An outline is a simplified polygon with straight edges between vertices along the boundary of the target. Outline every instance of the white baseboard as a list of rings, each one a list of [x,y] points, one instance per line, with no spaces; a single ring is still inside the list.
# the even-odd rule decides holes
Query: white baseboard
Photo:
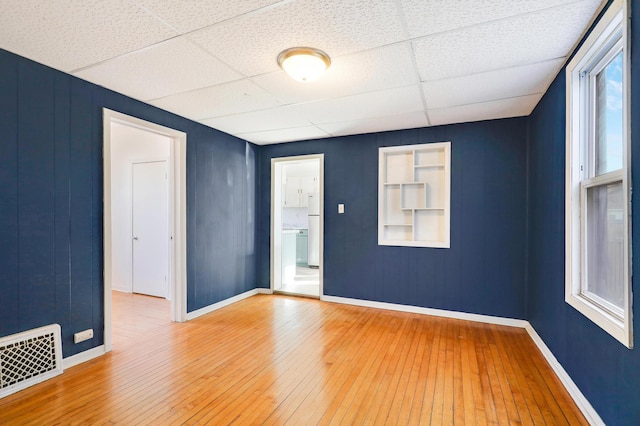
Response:
[[[101,345],[68,357],[63,359],[63,368],[66,369],[88,361],[103,355],[105,354],[105,346]]]
[[[260,294],[273,294],[273,290],[269,288],[257,288],[257,293]]]
[[[429,308],[419,307],[408,305],[404,305],[356,299],[331,296],[320,296],[322,301],[366,307],[397,311],[443,317],[485,323],[510,326],[524,328],[528,325],[527,321],[523,320],[467,313]]]
[[[592,425],[606,425],[596,411],[579,389],[566,371],[558,361],[532,326],[528,323],[525,328],[528,333],[556,374],[572,398],[587,420]]]
[[[194,311],[190,312],[186,314],[186,319],[187,321],[191,320],[224,307],[257,294],[259,293],[259,289],[254,289],[248,291],[224,300]]]

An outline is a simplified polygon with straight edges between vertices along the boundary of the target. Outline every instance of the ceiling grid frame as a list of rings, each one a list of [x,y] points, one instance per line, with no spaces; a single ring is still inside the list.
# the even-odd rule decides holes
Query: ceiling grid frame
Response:
[[[185,5],[169,0],[89,0],[81,2],[26,0],[6,4],[0,17],[0,47],[28,58],[257,144],[266,144],[529,115],[605,4],[605,0],[481,0],[461,4],[460,0],[251,0],[239,3],[228,0],[194,0]],[[331,55],[332,65],[318,82],[306,84],[290,80],[276,64],[278,52],[300,44],[319,48]],[[479,40],[492,48],[472,47]]]

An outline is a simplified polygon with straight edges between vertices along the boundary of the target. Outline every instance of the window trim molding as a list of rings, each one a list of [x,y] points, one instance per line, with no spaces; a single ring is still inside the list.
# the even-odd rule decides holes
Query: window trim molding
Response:
[[[631,183],[630,136],[630,48],[628,10],[628,2],[624,0],[615,0],[604,14],[566,68],[566,156],[565,231],[565,301],[627,347],[633,349],[633,340],[631,262],[631,215],[630,192]],[[624,250],[624,314],[622,320],[598,304],[596,300],[590,299],[583,294],[581,273],[583,268],[583,260],[581,239],[582,227],[581,211],[585,205],[581,195],[584,185],[593,186],[598,182],[615,181],[614,176],[622,180],[625,211],[623,226],[625,239]],[[591,159],[587,157],[586,150],[580,148],[584,143],[579,139],[589,132],[581,118],[585,116],[584,106],[590,99],[585,100],[580,81],[584,68],[590,65],[599,66],[608,53],[599,58],[594,57],[595,52],[603,48],[603,44],[610,44],[609,48],[614,48],[619,43],[608,40],[618,32],[622,25],[623,75],[623,120],[623,166],[622,170],[585,180],[585,176],[591,166]],[[586,170],[580,170],[581,163]]]

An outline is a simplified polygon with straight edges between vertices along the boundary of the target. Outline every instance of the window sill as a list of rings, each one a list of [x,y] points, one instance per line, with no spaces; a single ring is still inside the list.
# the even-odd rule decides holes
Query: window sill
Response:
[[[632,350],[631,327],[625,327],[624,322],[620,320],[584,296],[577,294],[570,294],[566,296],[565,301],[617,340],[628,348]]]

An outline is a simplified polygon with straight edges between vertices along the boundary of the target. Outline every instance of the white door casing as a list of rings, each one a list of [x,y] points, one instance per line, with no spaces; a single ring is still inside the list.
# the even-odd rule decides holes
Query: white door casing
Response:
[[[171,142],[168,170],[169,192],[169,209],[168,218],[170,233],[169,273],[171,306],[171,321],[186,322],[186,291],[187,285],[186,262],[186,155],[187,134],[183,132],[162,126],[114,111],[103,107],[103,149],[104,231],[104,352],[109,352],[112,348],[111,330],[112,326],[111,319],[113,278],[112,269],[113,265],[112,252],[113,245],[112,224],[112,190],[111,128],[113,123],[118,123],[152,132],[169,137]]]
[[[317,181],[310,180],[313,191],[318,193],[319,213],[317,226],[318,246],[319,297],[323,299],[323,249],[324,241],[323,237],[324,227],[324,154],[313,154],[309,155],[275,158],[271,158],[271,215],[270,232],[271,236],[270,247],[270,288],[272,292],[281,289],[283,277],[282,264],[282,210],[284,202],[284,197],[286,190],[286,181],[287,175],[283,176],[283,169],[291,164],[308,160],[317,160],[319,168]]]

